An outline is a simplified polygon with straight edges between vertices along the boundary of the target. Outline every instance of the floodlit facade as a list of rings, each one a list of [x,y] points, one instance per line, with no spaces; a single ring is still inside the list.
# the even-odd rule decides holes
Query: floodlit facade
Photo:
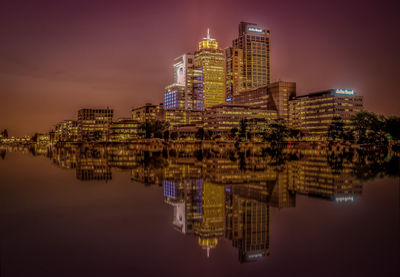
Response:
[[[332,121],[333,117],[340,117],[343,121],[346,124],[350,123],[350,117],[363,109],[363,96],[358,96],[354,90],[344,89],[332,89],[324,91],[312,93],[297,97],[289,101],[289,126],[293,128],[301,130],[306,136],[316,139],[321,139],[326,137],[329,127]]]
[[[81,141],[107,141],[109,138],[109,128],[112,122],[113,116],[113,110],[108,108],[106,109],[80,109],[78,112],[78,127],[79,137]]]
[[[225,103],[225,58],[224,51],[218,48],[218,42],[214,39],[210,37],[209,30],[207,36],[200,42],[198,50],[194,54],[194,67],[202,72],[201,83],[196,92],[197,96],[202,99],[202,105],[199,109],[204,110],[212,106]]]
[[[245,22],[240,22],[239,27],[239,37],[233,40],[233,48],[243,49],[243,81],[242,85],[243,89],[253,88],[268,84],[271,82],[271,60],[270,49],[271,45],[270,34],[270,30],[262,27],[257,26],[257,24]]]

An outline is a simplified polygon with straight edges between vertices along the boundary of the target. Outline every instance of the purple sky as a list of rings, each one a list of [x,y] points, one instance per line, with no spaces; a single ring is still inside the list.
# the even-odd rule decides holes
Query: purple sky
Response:
[[[8,128],[10,135],[24,135],[47,131],[59,121],[76,118],[77,110],[83,107],[113,107],[117,117],[128,117],[132,107],[148,102],[158,103],[163,101],[163,88],[172,81],[172,60],[183,53],[195,50],[198,42],[205,34],[208,26],[222,48],[230,45],[237,34],[239,21],[247,21],[271,28],[272,60],[272,80],[296,81],[299,95],[321,89],[336,88],[353,88],[364,97],[365,107],[369,110],[387,115],[400,113],[400,95],[396,82],[400,57],[398,9],[394,1],[302,1],[296,0],[264,1],[172,1],[72,1],[37,1],[3,0],[0,10],[0,129]]]

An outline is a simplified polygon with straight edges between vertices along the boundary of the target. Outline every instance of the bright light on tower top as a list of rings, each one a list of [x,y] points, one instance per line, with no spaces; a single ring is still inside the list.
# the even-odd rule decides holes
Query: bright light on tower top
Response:
[[[200,42],[199,43],[199,50],[206,48],[211,49],[218,49],[218,42],[214,39],[210,37],[210,31],[208,27],[207,32],[207,37],[203,38],[204,39]]]

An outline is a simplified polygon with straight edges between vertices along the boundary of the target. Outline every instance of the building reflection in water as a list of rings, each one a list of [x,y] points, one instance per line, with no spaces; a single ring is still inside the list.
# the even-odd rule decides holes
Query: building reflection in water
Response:
[[[246,152],[191,153],[171,151],[153,152],[143,151],[119,146],[93,147],[34,148],[30,150],[32,154],[47,156],[53,163],[62,168],[75,169],[77,179],[84,181],[97,180],[112,180],[112,168],[130,171],[131,181],[138,182],[148,185],[157,185],[163,187],[164,201],[173,208],[172,224],[175,229],[185,235],[195,236],[199,247],[204,249],[208,258],[221,239],[231,241],[233,247],[238,249],[239,262],[249,262],[256,261],[270,254],[270,236],[271,208],[285,209],[296,207],[296,193],[342,203],[355,201],[357,195],[362,194],[362,184],[353,174],[356,156],[342,157],[338,159],[328,153],[321,153],[314,151],[305,151],[257,155]]]

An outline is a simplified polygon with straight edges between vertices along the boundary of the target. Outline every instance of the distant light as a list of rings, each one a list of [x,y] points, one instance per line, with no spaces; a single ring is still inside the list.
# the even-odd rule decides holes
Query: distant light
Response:
[[[226,98],[226,102],[231,102],[232,101],[232,97],[228,97],[230,98]]]
[[[265,31],[261,28],[257,27],[248,27],[248,31],[251,32],[262,33]]]
[[[335,89],[335,94],[346,95],[355,95],[355,90],[347,89]]]

